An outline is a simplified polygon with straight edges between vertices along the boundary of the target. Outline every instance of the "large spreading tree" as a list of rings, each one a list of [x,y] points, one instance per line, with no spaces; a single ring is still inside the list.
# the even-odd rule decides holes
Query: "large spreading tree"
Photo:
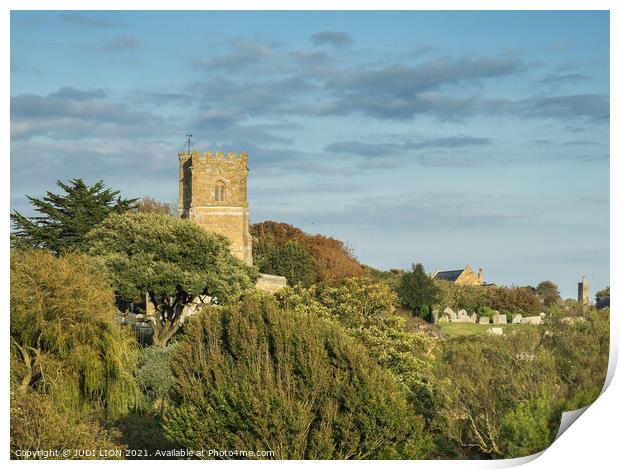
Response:
[[[85,250],[85,235],[96,225],[105,219],[108,215],[122,213],[135,208],[137,199],[121,199],[119,192],[106,187],[101,180],[89,187],[82,179],[78,178],[65,183],[57,180],[58,186],[63,190],[65,194],[58,194],[48,191],[46,196],[41,199],[27,196],[35,211],[41,215],[28,218],[15,210],[11,215],[14,228],[13,237],[14,245],[45,249],[57,254],[74,249]]]
[[[155,314],[149,317],[153,328],[153,344],[164,347],[181,325],[183,309],[197,297],[206,295],[216,299],[221,304],[253,288],[257,275],[256,271],[232,255],[229,248],[230,242],[223,236],[205,231],[194,223],[185,219],[179,219],[159,214],[130,213],[122,215],[111,215],[88,234],[89,253],[97,258],[107,270],[120,305],[126,305],[143,298],[147,293],[155,308]]]

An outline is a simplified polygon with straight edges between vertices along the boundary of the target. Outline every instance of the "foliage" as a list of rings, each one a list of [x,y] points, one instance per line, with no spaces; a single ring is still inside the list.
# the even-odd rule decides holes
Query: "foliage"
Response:
[[[91,186],[86,185],[82,179],[74,179],[66,183],[60,181],[56,183],[66,194],[56,194],[48,191],[46,196],[41,199],[27,196],[35,211],[41,215],[28,218],[16,211],[10,216],[15,228],[13,239],[15,243],[21,247],[27,246],[35,248],[47,249],[57,254],[73,249],[86,250],[85,235],[95,226],[109,215],[122,213],[135,207],[135,199],[121,199],[118,192],[105,187],[103,182],[99,181]]]
[[[98,259],[108,272],[114,289],[120,301],[131,302],[141,298],[148,292],[150,300],[156,308],[156,314],[150,318],[153,328],[153,340],[155,345],[164,347],[181,325],[181,315],[184,308],[197,296],[206,295],[216,297],[218,302],[225,302],[253,288],[257,275],[255,269],[247,266],[231,254],[228,241],[223,236],[205,231],[189,220],[174,218],[159,214],[132,213],[123,215],[112,215],[89,233],[87,239],[90,245],[89,252]]]
[[[344,325],[358,324],[360,319],[372,316],[385,315],[393,312],[397,299],[395,292],[387,284],[374,281],[368,278],[348,278],[331,286],[325,286],[319,292],[319,299],[323,305],[339,318]]]
[[[273,247],[283,245],[290,240],[295,241],[305,248],[309,254],[312,261],[315,282],[339,280],[349,277],[364,275],[364,269],[354,257],[351,249],[338,240],[318,234],[310,235],[291,225],[272,221],[266,221],[258,224],[253,224],[250,228],[251,233],[254,238],[253,255],[257,265],[261,266],[262,260],[268,259]]]
[[[585,313],[582,321],[565,321],[575,317],[562,317],[559,309],[551,312],[546,319],[546,328],[548,333],[544,338],[544,344],[552,353],[555,358],[558,375],[563,385],[563,396],[567,403],[566,408],[571,410],[580,408],[590,404],[598,397],[606,379],[609,355],[610,326],[609,321],[609,309],[596,310],[590,306]]]
[[[424,312],[428,313],[434,304],[436,304],[439,298],[439,290],[431,278],[426,274],[422,264],[418,263],[412,265],[412,270],[404,274],[397,292],[403,305],[411,310],[415,315],[419,316]]]
[[[480,315],[492,317],[496,310],[503,314],[512,314],[520,313],[526,315],[535,315],[543,311],[543,304],[536,291],[528,287],[521,287],[458,285],[447,281],[435,280],[435,284],[439,289],[439,298],[436,304],[441,311],[446,307],[454,309],[465,309],[469,312],[476,312]]]
[[[33,452],[51,450],[94,450],[96,455],[90,456],[60,455],[48,457],[58,459],[102,459],[98,451],[117,451],[125,448],[116,443],[119,437],[118,430],[104,430],[97,421],[91,420],[66,411],[59,411],[54,405],[50,399],[31,390],[11,390],[10,450],[12,459],[25,459],[24,452],[28,451]],[[36,459],[45,459],[44,455],[29,457]]]
[[[424,458],[429,449],[429,437],[423,430],[422,420],[413,414],[393,377],[369,358],[365,350],[335,325],[321,320],[312,314],[282,310],[266,296],[249,298],[225,308],[212,307],[189,323],[172,367],[177,381],[174,389],[175,405],[165,417],[164,428],[169,436],[181,445],[190,448],[273,450],[276,458],[301,459]]]
[[[491,310],[487,305],[489,303],[489,291],[490,287],[475,285],[469,285],[457,284],[443,280],[434,280],[435,285],[439,288],[439,298],[437,306],[441,312],[447,307],[456,311],[460,309],[464,309],[471,313],[476,311],[479,315],[484,309],[484,315],[492,315]]]
[[[554,283],[550,281],[541,281],[536,288],[536,294],[539,296],[545,307],[548,307],[555,304],[560,302],[562,300],[559,291],[558,286]]]
[[[539,314],[543,309],[543,304],[533,288],[525,287],[520,287],[516,286],[506,287],[498,287],[492,286],[488,288],[488,301],[487,305],[491,308],[497,310],[501,313],[518,313],[526,315],[531,314]]]
[[[148,196],[146,196],[139,200],[137,206],[135,207],[135,211],[141,213],[152,213],[171,216],[172,217],[177,217],[177,208],[174,204],[170,203],[157,201],[157,200]]]
[[[552,406],[558,386],[553,357],[546,349],[540,346],[540,333],[536,328],[524,326],[520,331],[512,333],[510,337],[489,335],[461,337],[445,341],[437,365],[438,384],[436,398],[438,416],[434,423],[439,434],[453,444],[457,452],[466,457],[484,456],[508,458],[526,455],[542,450],[550,444],[559,423],[557,410]]]
[[[275,297],[282,307],[300,312],[314,314],[344,327],[349,334],[359,340],[377,362],[390,370],[404,388],[415,412],[430,420],[433,413],[432,395],[433,391],[431,370],[435,343],[429,336],[420,333],[414,334],[406,331],[406,321],[403,317],[392,314],[397,298],[394,292],[387,284],[368,278],[349,278],[338,284],[320,289],[287,288],[278,292]]]
[[[314,272],[311,258],[307,250],[300,244],[293,240],[289,240],[282,245],[278,245],[267,240],[258,242],[263,245],[270,244],[269,250],[259,246],[259,251],[264,254],[263,258],[256,264],[260,272],[267,274],[272,274],[286,277],[289,285],[301,284],[307,286],[311,284],[314,278]]]
[[[174,384],[174,378],[171,370],[170,363],[172,356],[177,349],[177,343],[171,343],[163,347],[159,348],[155,347],[145,347],[140,352],[136,377],[144,395],[154,402],[156,407],[162,411],[168,398],[169,391]]]
[[[610,286],[605,287],[607,288],[597,291],[595,296],[596,302],[596,309],[602,309],[610,306]]]
[[[139,388],[133,376],[137,355],[136,343],[131,334],[122,328],[117,318],[112,291],[104,274],[96,270],[90,258],[82,254],[68,253],[58,258],[45,251],[32,250],[25,252],[13,252],[11,258],[11,382],[21,393],[29,389],[48,396],[57,408],[79,412],[95,410],[109,416],[121,414],[136,406],[140,398]]]

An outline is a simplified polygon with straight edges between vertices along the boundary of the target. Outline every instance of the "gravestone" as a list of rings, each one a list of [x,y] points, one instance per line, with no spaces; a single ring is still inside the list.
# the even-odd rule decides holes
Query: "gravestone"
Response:
[[[525,317],[522,319],[522,323],[526,324],[539,325],[542,323],[542,318],[539,316],[528,316],[530,317]]]
[[[488,325],[489,323],[489,318],[485,316],[483,316],[479,318],[479,324],[484,325]]]
[[[470,317],[470,322],[473,323],[477,323],[477,315],[474,311]]]
[[[504,314],[495,314],[493,317],[493,324],[507,324],[507,316]]]
[[[523,318],[521,314],[517,314],[513,316],[512,323],[515,324],[521,324]]]
[[[442,323],[451,321],[447,315],[443,315],[439,318],[438,322]]]
[[[439,312],[437,309],[433,309],[432,312],[432,323],[434,324],[438,322],[439,318]]]
[[[503,335],[503,329],[498,327],[493,327],[488,329],[488,333],[491,334],[499,335]]]

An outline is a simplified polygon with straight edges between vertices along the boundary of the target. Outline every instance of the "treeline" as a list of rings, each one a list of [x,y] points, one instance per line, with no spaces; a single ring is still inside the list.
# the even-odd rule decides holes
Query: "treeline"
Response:
[[[30,199],[40,215],[36,219],[14,214],[11,260],[11,456],[18,459],[27,450],[81,448],[121,451],[121,457],[163,458],[162,452],[184,449],[233,449],[267,452],[261,458],[338,459],[506,458],[526,455],[545,449],[555,436],[562,410],[583,407],[597,398],[606,376],[610,312],[557,301],[550,303],[545,327],[525,326],[513,334],[499,337],[484,335],[439,340],[415,327],[410,320],[453,296],[465,304],[473,293],[445,292],[417,265],[409,272],[381,273],[360,265],[340,241],[306,234],[288,225],[271,223],[253,228],[259,250],[306,250],[312,275],[273,295],[254,290],[256,271],[233,258],[223,237],[205,232],[189,221],[172,217],[161,205],[121,199],[116,191],[74,180],[63,186],[64,194],[49,193],[43,200]],[[155,340],[151,346],[139,343],[130,326],[122,326],[120,319],[144,314],[140,306],[146,292],[156,308],[150,320]],[[212,299],[190,318],[182,318],[182,309],[201,295]],[[566,323],[563,317],[580,315],[583,321]],[[147,454],[124,454],[125,450],[145,450]]]

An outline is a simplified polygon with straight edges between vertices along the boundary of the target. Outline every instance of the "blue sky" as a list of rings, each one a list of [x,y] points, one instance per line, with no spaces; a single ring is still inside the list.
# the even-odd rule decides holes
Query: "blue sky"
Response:
[[[199,151],[247,151],[250,155],[249,199],[252,221],[275,220],[291,223],[311,233],[329,234],[350,244],[361,262],[380,268],[405,267],[421,261],[429,271],[460,268],[467,264],[484,268],[489,283],[535,285],[546,278],[557,282],[564,297],[576,297],[576,282],[586,274],[594,291],[609,285],[609,15],[604,12],[13,12],[11,16],[11,207],[31,215],[25,195],[41,196],[58,181],[82,176],[89,184],[101,179],[127,197],[149,196],[177,203],[178,152],[189,130]]]

